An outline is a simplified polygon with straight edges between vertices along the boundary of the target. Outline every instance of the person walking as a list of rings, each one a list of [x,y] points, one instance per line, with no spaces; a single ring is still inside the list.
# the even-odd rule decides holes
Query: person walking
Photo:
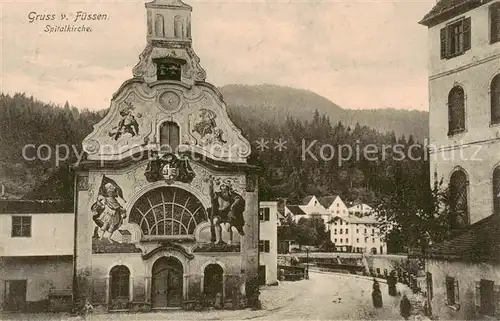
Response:
[[[404,293],[401,300],[400,305],[400,315],[406,320],[408,320],[411,314],[411,303],[408,298],[407,299],[406,293]]]
[[[379,283],[375,278],[373,284],[372,298],[373,304],[375,308],[381,308],[383,305],[382,296]]]
[[[396,273],[393,269],[387,279],[388,289],[388,294],[393,297],[395,297],[397,292],[396,287],[397,280],[396,276]]]

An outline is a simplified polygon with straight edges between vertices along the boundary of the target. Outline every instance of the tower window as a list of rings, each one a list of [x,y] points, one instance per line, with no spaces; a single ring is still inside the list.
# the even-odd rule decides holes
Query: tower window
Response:
[[[169,61],[158,61],[157,63],[156,61],[157,69],[157,80],[173,80],[180,81],[181,79],[181,64],[177,62]]]
[[[164,37],[165,33],[164,32],[164,19],[162,15],[161,14],[157,14],[155,20],[155,35],[160,37]]]
[[[163,122],[160,127],[160,150],[168,152],[175,153],[179,145],[180,137],[179,131],[179,127],[176,123],[172,122]]]

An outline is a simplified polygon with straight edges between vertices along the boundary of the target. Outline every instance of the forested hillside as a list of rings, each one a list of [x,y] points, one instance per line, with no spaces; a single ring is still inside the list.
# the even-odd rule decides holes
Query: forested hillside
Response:
[[[316,110],[329,117],[334,124],[340,121],[345,125],[353,127],[358,123],[374,129],[382,133],[394,131],[397,136],[406,135],[412,135],[418,141],[423,142],[428,135],[428,113],[423,111],[394,109],[389,108],[372,110],[360,110],[344,109],[325,98],[313,92],[307,90],[264,84],[266,85],[228,85],[221,88],[222,92],[230,110],[236,113],[240,113],[246,117],[254,118],[261,121],[273,121],[281,124],[285,122],[287,115],[302,121],[312,121],[312,112]]]
[[[263,171],[260,183],[261,199],[288,198],[291,203],[308,194],[324,195],[336,192],[348,200],[362,200],[369,203],[375,203],[377,198],[385,194],[395,176],[411,180],[410,174],[428,176],[427,165],[424,161],[394,161],[394,145],[399,143],[403,152],[408,152],[408,146],[414,144],[413,136],[398,136],[393,132],[381,133],[372,128],[359,125],[349,126],[315,109],[313,105],[307,105],[310,121],[285,115],[282,121],[276,122],[268,117],[256,115],[248,109],[229,107],[230,116],[252,144],[251,162],[262,166]],[[57,167],[53,161],[23,159],[23,146],[30,144],[37,146],[47,144],[53,148],[59,144],[75,145],[81,151],[81,141],[104,115],[104,111],[98,112],[82,111],[67,104],[62,107],[42,102],[22,94],[12,96],[0,94],[0,181],[5,186],[7,197],[46,198],[63,198],[72,200],[72,183],[68,165],[74,158]],[[342,163],[338,157],[338,146],[344,145],[361,150],[370,143],[380,150],[368,159],[359,153],[348,159],[345,147]],[[255,142],[262,139],[267,140],[269,149],[259,150]],[[280,139],[287,144],[280,150],[275,149],[274,141]],[[381,153],[385,144],[391,149],[388,153]],[[303,149],[313,142],[316,141],[306,154]],[[321,160],[321,150],[327,160]],[[318,106],[323,98],[318,96]],[[325,148],[324,143],[332,146]]]

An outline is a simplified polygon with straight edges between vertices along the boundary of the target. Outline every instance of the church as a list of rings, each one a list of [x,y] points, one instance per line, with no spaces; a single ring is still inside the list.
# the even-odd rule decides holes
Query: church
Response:
[[[205,81],[206,73],[192,47],[191,26],[192,7],[179,0],[156,0],[145,4],[147,17],[146,46],[132,72],[133,77],[125,81],[112,97],[109,111],[82,143],[86,159],[75,166],[75,226],[73,298],[75,306],[81,306],[89,299],[95,309],[105,311],[148,311],[158,309],[189,308],[198,303],[229,308],[244,308],[258,302],[259,234],[258,169],[246,163],[252,147],[229,118],[223,97],[216,87]]]

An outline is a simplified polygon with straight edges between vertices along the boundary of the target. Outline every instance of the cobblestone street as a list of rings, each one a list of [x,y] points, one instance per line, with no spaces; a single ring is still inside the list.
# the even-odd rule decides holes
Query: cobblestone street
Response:
[[[263,309],[259,311],[244,310],[236,311],[217,311],[191,312],[175,310],[142,314],[127,314],[123,313],[96,315],[91,315],[86,319],[91,321],[118,320],[122,321],[133,320],[242,320],[246,319],[269,320],[290,320],[294,319],[325,320],[367,319],[372,320],[403,320],[399,315],[399,298],[388,297],[386,284],[381,283],[384,307],[380,309],[373,308],[371,297],[372,281],[367,279],[341,275],[315,273],[311,272],[309,280],[293,282],[284,282],[278,286],[263,288],[261,294]],[[25,320],[48,321],[56,320],[67,321],[79,320],[83,318],[57,314],[9,314],[2,316],[2,320]],[[398,285],[400,291],[406,291],[409,295],[410,291]]]

